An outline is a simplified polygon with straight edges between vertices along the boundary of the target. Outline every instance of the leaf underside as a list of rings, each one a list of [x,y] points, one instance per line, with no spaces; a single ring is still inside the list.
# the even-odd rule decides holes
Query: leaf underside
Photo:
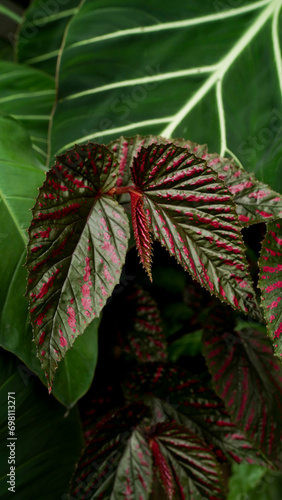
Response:
[[[282,432],[281,423],[282,399],[282,370],[280,365],[273,355],[270,343],[265,334],[253,329],[247,329],[240,331],[233,331],[226,326],[221,314],[221,318],[217,318],[217,326],[206,330],[203,337],[204,347],[204,353],[208,367],[212,375],[215,389],[224,402],[233,420],[238,426],[263,452],[268,458],[281,467],[282,444],[281,439]]]
[[[82,334],[88,324],[97,317],[118,281],[126,253],[129,231],[127,218],[121,206],[109,196],[105,194],[115,183],[118,168],[112,154],[106,147],[90,144],[77,147],[61,156],[47,174],[33,209],[33,218],[29,231],[28,255],[26,264],[29,274],[27,293],[30,303],[30,315],[34,331],[34,338],[38,348],[38,355],[45,370],[50,389],[57,365],[72,345],[78,335]]]
[[[142,148],[132,164],[132,178],[137,189],[143,193],[151,230],[153,235],[199,283],[221,299],[237,309],[260,317],[244,253],[244,245],[240,231],[241,226],[230,194],[218,177],[203,161],[182,148],[171,145],[153,145],[146,149]]]
[[[124,388],[128,398],[134,401],[141,401],[145,395],[151,406],[155,421],[159,422],[174,421],[182,425],[204,440],[220,461],[230,460],[238,463],[245,462],[255,464],[265,465],[266,463],[259,452],[231,420],[222,402],[215,393],[200,377],[166,363],[152,363],[141,367],[137,367],[126,380]]]
[[[262,305],[264,310],[264,314],[267,321],[268,333],[274,344],[274,350],[281,362],[282,354],[282,305],[281,301],[282,295],[279,291],[282,287],[282,262],[281,258],[282,254],[282,218],[276,222],[269,223],[267,226],[267,232],[263,242],[259,264],[260,270],[259,283],[262,293]]]

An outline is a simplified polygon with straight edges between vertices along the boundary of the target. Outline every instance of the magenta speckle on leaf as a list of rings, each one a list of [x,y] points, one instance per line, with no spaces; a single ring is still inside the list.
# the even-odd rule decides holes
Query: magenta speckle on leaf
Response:
[[[259,213],[262,217],[266,218],[273,217],[273,214],[270,214],[264,211],[256,210],[256,213]]]
[[[236,194],[240,192],[244,189],[249,188],[253,186],[253,182],[249,181],[247,181],[231,186],[229,186],[229,189],[232,194]]]
[[[69,314],[68,320],[68,324],[73,332],[75,333],[76,329],[76,325],[75,312],[73,308],[72,307],[68,307],[68,316]]]
[[[119,260],[117,256],[115,251],[115,247],[108,241],[110,238],[109,234],[108,233],[104,233],[104,236],[105,240],[103,245],[101,248],[107,252],[107,253],[110,257],[113,263],[118,264],[119,262]]]
[[[38,344],[41,345],[44,343],[44,340],[46,333],[47,332],[43,331],[40,336],[40,338]]]
[[[249,222],[250,218],[247,216],[243,215],[239,215],[239,217],[238,217],[240,221],[245,222]]]
[[[89,280],[90,276],[91,268],[89,264],[90,262],[90,258],[88,257],[85,258],[86,265],[84,269],[85,273],[83,277],[83,279],[86,283]]]
[[[61,329],[59,329],[60,340],[60,344],[62,348],[63,347],[67,346],[67,342],[66,338],[63,335],[63,333]]]
[[[104,276],[106,280],[110,283],[114,281],[114,279],[111,275],[106,265],[104,265],[103,270]]]
[[[88,285],[86,284],[85,283],[82,287],[82,293],[84,297],[88,297],[90,294],[90,290]]]

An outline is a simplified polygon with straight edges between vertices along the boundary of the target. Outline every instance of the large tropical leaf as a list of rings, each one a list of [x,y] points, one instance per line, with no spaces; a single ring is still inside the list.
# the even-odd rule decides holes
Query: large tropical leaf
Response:
[[[145,207],[150,220],[150,228],[155,239],[159,240],[162,244],[192,276],[211,292],[237,309],[259,315],[244,253],[244,246],[240,230],[241,228],[232,199],[224,185],[202,159],[197,158],[185,149],[171,145],[152,145],[145,149],[141,149],[132,166],[132,178],[137,189],[144,195]]]
[[[80,4],[79,0],[59,0],[55,2],[43,3],[39,0],[34,0],[26,12],[18,33],[16,37],[16,49],[18,60],[34,67],[42,70],[54,76],[56,68],[57,59],[65,30],[71,18],[76,11],[76,7]]]
[[[28,132],[34,149],[39,156],[42,163],[46,163],[47,139],[47,134],[50,115],[55,97],[55,83],[53,78],[37,70],[27,66],[5,61],[0,61],[0,108],[2,114],[10,115],[19,120]]]
[[[124,386],[126,396],[130,399],[136,401],[142,401],[145,397],[152,409],[155,423],[160,422],[174,421],[184,426],[206,442],[220,460],[228,459],[237,463],[244,462],[256,464],[265,464],[264,460],[255,448],[232,422],[222,402],[207,385],[207,381],[203,381],[200,377],[168,364],[153,363],[141,368],[135,369],[126,380]]]
[[[34,329],[34,336],[42,366],[45,372],[51,389],[57,364],[93,319],[99,317],[100,312],[118,282],[125,257],[129,233],[127,217],[122,207],[106,193],[114,186],[118,167],[111,152],[106,147],[90,144],[82,147],[77,147],[58,158],[56,164],[48,172],[33,209],[33,220],[30,227],[27,263],[29,274],[27,294],[30,302],[30,314]]]
[[[281,258],[282,254],[282,218],[276,222],[271,223],[267,225],[267,232],[264,240],[262,246],[261,256],[259,261],[260,271],[259,285],[262,291],[262,304],[267,322],[269,336],[274,341],[274,350],[280,359],[282,356],[282,313],[281,294],[280,290],[282,286],[282,262]]]
[[[279,171],[281,152],[281,104],[280,0],[264,0],[253,2],[243,2],[236,8],[223,1],[217,6],[211,2],[194,0],[185,4],[179,0],[172,5],[168,0],[160,2],[136,1],[134,7],[125,0],[117,6],[109,0],[103,3],[92,0],[81,2],[75,14],[60,5],[53,16],[57,29],[53,47],[47,39],[49,23],[37,27],[36,33],[22,39],[21,61],[44,64],[53,72],[54,64],[51,60],[58,52],[61,35],[66,20],[70,20],[61,46],[58,72],[59,94],[51,132],[50,159],[58,151],[62,152],[75,143],[95,139],[99,142],[114,139],[125,132],[162,135],[169,137],[187,137],[198,142],[208,142],[211,151],[219,151],[222,157],[231,150],[249,170],[256,172],[259,178],[279,191],[282,187]],[[28,19],[32,23],[43,15],[39,0],[31,9]],[[269,93],[269,81],[273,86]],[[44,47],[40,53],[37,48]]]
[[[281,439],[282,431],[281,419],[282,403],[282,369],[278,361],[274,356],[268,338],[257,328],[243,328],[235,332],[226,323],[226,317],[224,320],[217,316],[217,325],[206,330],[203,337],[204,347],[204,352],[209,369],[212,374],[215,390],[223,400],[234,422],[244,432],[261,448],[267,457],[281,467],[282,445]]]
[[[38,498],[45,500],[61,498],[67,490],[74,465],[79,456],[81,448],[83,444],[79,416],[77,409],[73,409],[66,417],[65,410],[59,403],[42,391],[42,386],[36,379],[29,379],[26,384],[17,368],[17,359],[1,349],[0,354],[0,398],[2,402],[0,412],[0,444],[2,452],[2,458],[0,462],[0,496],[4,499],[9,498],[13,493],[8,490],[7,475],[10,471],[10,464],[8,464],[9,449],[7,445],[15,442],[15,474],[16,478],[15,497],[20,500],[25,500],[29,498]],[[11,396],[9,405],[13,408],[11,403],[15,402],[15,430],[7,426],[8,396],[11,392]],[[14,434],[9,434],[9,428]]]
[[[44,173],[41,165],[36,158],[33,151],[27,134],[18,122],[11,118],[0,117],[0,194],[1,198],[0,211],[0,234],[1,250],[0,273],[1,284],[0,291],[0,345],[6,349],[16,354],[20,359],[18,369],[25,381],[29,380],[34,372],[44,381],[45,375],[36,356],[36,348],[32,340],[32,334],[28,316],[28,302],[24,296],[26,285],[26,272],[23,266],[26,257],[26,247],[28,240],[26,230],[30,222],[31,216],[30,209],[38,192],[37,188],[41,185],[44,179]],[[84,336],[80,338],[59,369],[53,391],[54,395],[66,406],[71,407],[88,389],[93,377],[97,359],[97,336],[98,322],[91,324]]]

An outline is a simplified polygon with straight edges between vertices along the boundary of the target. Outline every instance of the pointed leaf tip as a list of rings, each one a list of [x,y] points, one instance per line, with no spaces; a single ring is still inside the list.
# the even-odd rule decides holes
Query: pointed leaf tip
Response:
[[[128,219],[121,205],[106,194],[115,185],[118,168],[114,155],[104,146],[89,143],[77,147],[58,157],[56,164],[47,172],[45,181],[39,192],[33,211],[33,218],[29,231],[29,240],[26,266],[29,272],[27,290],[30,306],[30,316],[34,332],[34,338],[38,348],[38,354],[42,367],[48,375],[48,385],[52,385],[58,363],[73,344],[78,335],[82,334],[90,322],[99,315],[108,298],[119,281],[120,273],[126,256],[129,234]]]
[[[136,190],[130,191],[131,203],[132,224],[137,248],[140,260],[149,277],[150,281],[152,282],[151,264],[152,256],[152,244],[149,226],[148,222],[147,217],[144,210],[144,202],[143,198],[142,193]]]

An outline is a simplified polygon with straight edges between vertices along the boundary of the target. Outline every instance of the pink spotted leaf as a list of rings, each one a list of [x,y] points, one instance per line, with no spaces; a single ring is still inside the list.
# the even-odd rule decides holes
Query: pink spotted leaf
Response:
[[[281,440],[282,432],[281,418],[282,406],[282,369],[278,361],[274,356],[269,340],[258,328],[243,328],[235,332],[226,325],[226,319],[221,316],[215,325],[205,331],[203,339],[204,347],[204,353],[209,370],[212,375],[214,388],[223,401],[234,422],[263,453],[270,460],[278,466],[282,467],[282,444]]]
[[[275,351],[281,362],[282,356],[282,282],[282,219],[267,224],[267,232],[263,242],[259,264],[260,269],[259,284],[262,292],[262,304],[267,324],[268,333],[273,342]]]
[[[64,357],[66,352],[91,321],[99,316],[100,312],[119,280],[121,269],[125,259],[129,234],[128,220],[122,207],[106,193],[114,186],[118,172],[118,167],[112,153],[106,147],[90,144],[78,147],[57,158],[56,164],[47,172],[45,181],[39,192],[33,211],[33,218],[29,231],[28,255],[26,265],[29,273],[27,292],[30,304],[30,316],[39,357],[48,381],[50,391],[58,362]]]
[[[201,285],[236,309],[261,317],[256,301],[251,279],[245,257],[245,249],[240,230],[241,228],[232,198],[230,194],[215,172],[209,168],[204,161],[190,154],[188,150],[168,144],[158,145],[153,144],[146,149],[142,148],[132,164],[132,178],[135,185],[144,195],[144,201],[153,235]]]

